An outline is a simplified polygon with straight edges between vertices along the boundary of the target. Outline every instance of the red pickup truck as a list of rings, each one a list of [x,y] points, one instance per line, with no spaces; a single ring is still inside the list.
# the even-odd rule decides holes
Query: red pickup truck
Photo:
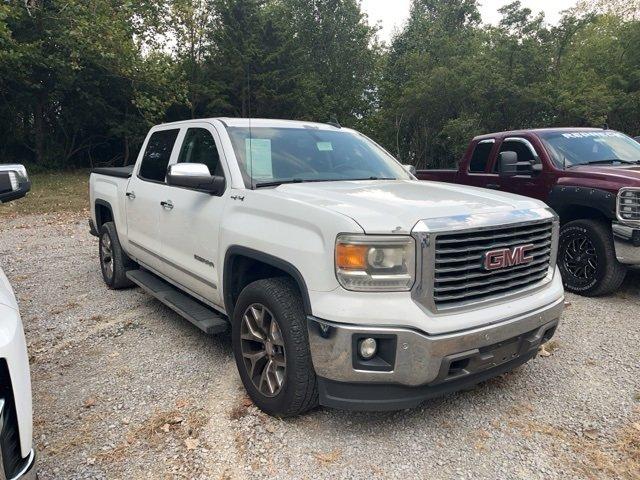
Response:
[[[553,208],[560,217],[562,225],[559,242],[558,264],[566,289],[587,296],[603,295],[616,291],[624,279],[628,265],[640,265],[640,143],[617,131],[591,128],[555,128],[504,132],[478,136],[472,140],[457,170],[421,170],[417,172],[418,179],[462,184],[506,191],[540,199]]]

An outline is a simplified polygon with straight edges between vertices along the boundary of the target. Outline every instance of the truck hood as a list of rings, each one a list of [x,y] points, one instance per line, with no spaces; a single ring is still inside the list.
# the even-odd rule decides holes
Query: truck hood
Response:
[[[0,267],[0,305],[7,306],[14,309],[17,309],[17,302],[12,288],[6,276]]]
[[[398,180],[396,181],[354,181],[313,183],[281,185],[275,190],[291,199],[323,207],[350,217],[360,225],[367,234],[409,233],[419,220],[454,216],[480,214],[539,208],[544,206],[541,202],[521,196],[484,189],[437,182]]]
[[[630,186],[636,186],[640,187],[640,166],[605,166],[585,165],[572,167],[569,171],[582,173],[592,177],[600,178]]]

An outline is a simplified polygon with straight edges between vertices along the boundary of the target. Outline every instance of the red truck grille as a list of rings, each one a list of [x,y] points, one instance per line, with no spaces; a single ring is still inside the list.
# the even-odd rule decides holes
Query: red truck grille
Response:
[[[628,188],[624,188],[619,192],[617,202],[618,216],[620,220],[625,221],[640,222],[640,189]]]
[[[553,253],[553,224],[550,220],[546,222],[506,227],[498,227],[488,230],[458,232],[449,234],[438,234],[435,240],[434,302],[437,309],[449,308],[477,302],[496,296],[510,294],[516,291],[532,287],[542,281],[548,275]],[[507,259],[503,268],[489,269],[486,255],[502,250]],[[526,257],[518,258],[522,246],[526,246]]]

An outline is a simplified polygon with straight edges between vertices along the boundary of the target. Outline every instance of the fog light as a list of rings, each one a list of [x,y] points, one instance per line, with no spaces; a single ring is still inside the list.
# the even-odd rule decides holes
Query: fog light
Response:
[[[367,360],[371,359],[376,355],[377,351],[377,341],[373,338],[366,338],[361,340],[359,346],[359,354],[362,359]]]

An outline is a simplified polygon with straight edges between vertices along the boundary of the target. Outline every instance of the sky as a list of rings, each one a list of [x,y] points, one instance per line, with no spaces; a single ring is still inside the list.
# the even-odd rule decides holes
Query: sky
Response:
[[[382,29],[379,34],[381,39],[388,42],[396,28],[400,28],[408,16],[411,0],[362,0],[363,10],[368,14],[370,23],[374,24],[380,22]],[[533,12],[544,11],[546,20],[551,23],[555,23],[559,20],[561,11],[575,6],[576,0],[521,0],[522,5],[530,8]],[[498,23],[500,16],[497,10],[513,0],[479,0],[481,13],[485,23]]]

